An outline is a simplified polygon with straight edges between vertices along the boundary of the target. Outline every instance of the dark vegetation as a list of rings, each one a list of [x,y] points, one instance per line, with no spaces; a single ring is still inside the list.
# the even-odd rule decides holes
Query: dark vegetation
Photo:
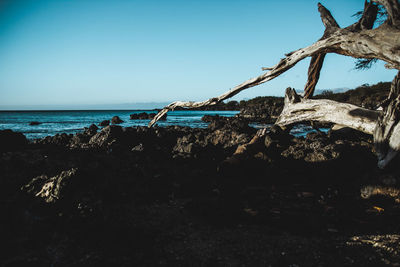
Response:
[[[281,97],[264,96],[264,97],[259,96],[249,100],[243,100],[239,102],[235,101],[230,101],[226,103],[223,102],[213,106],[202,107],[196,110],[240,110],[240,116],[252,122],[267,123],[273,123],[279,115],[283,107],[283,98]],[[314,96],[315,99],[321,99],[321,98],[334,100],[340,102],[351,103],[365,108],[374,109],[387,98],[390,90],[390,82],[381,82],[374,85],[365,84],[343,93],[334,93],[329,90],[325,90],[319,95]]]
[[[342,93],[334,93],[329,90],[324,90],[321,94],[314,97],[316,99],[329,99],[341,102],[349,103],[366,108],[375,109],[387,98],[390,90],[390,82],[383,82],[373,85],[365,84],[352,90]],[[239,116],[247,119],[252,122],[273,123],[282,111],[283,105],[283,97],[257,97],[247,101],[242,101],[240,102],[242,106]]]
[[[387,97],[389,93],[390,89],[390,82],[381,82],[374,85],[365,84],[358,87],[356,89],[347,91],[348,92],[333,94],[327,93],[315,96],[314,98],[318,99],[325,98],[341,102],[349,103],[353,104],[370,109],[376,109],[380,103],[382,103]]]

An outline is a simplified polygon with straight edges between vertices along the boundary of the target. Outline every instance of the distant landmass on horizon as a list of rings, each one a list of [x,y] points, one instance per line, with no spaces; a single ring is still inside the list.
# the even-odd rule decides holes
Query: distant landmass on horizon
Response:
[[[6,111],[9,110],[146,110],[159,109],[171,103],[169,102],[145,102],[143,103],[133,103],[111,104],[82,104],[48,105],[0,105],[0,110]]]
[[[21,110],[147,110],[160,109],[171,103],[172,101],[168,102],[144,102],[132,103],[110,104],[75,104],[53,105],[0,105],[0,111]],[[349,88],[337,88],[333,89],[316,89],[315,95],[319,95],[325,91],[330,91],[334,93],[342,93],[351,89]],[[296,90],[299,94],[303,94],[303,90]],[[251,98],[246,98],[242,100],[248,100]]]

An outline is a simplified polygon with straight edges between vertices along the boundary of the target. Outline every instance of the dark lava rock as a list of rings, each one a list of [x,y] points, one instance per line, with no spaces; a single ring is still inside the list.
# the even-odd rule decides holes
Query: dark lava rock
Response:
[[[98,126],[108,126],[110,124],[110,120],[104,120],[98,124],[100,125]]]
[[[221,118],[208,129],[195,129],[175,126],[158,128],[109,126],[90,137],[91,146],[81,149],[71,149],[71,139],[82,142],[91,136],[84,132],[74,136],[65,134],[41,139],[43,143],[68,144],[64,147],[33,145],[25,150],[0,154],[0,203],[5,215],[1,221],[0,236],[7,241],[0,257],[0,266],[104,266],[187,266],[197,262],[201,265],[242,266],[263,266],[267,262],[274,266],[296,266],[302,263],[306,266],[381,266],[383,261],[393,263],[399,262],[398,249],[398,237],[399,207],[395,200],[374,198],[364,199],[360,197],[360,182],[375,181],[384,174],[386,186],[398,186],[399,169],[394,172],[377,170],[372,144],[360,140],[333,139],[322,133],[309,134],[306,138],[296,138],[276,126],[271,127],[265,139],[260,139],[255,148],[248,150],[249,155],[220,165],[221,161],[230,156],[239,144],[248,142],[254,135],[256,129],[250,129],[239,120]],[[264,152],[268,153],[274,146],[278,151],[266,161],[254,156]],[[118,146],[124,150],[111,153]],[[177,154],[188,153],[188,158]]]
[[[116,139],[121,139],[123,134],[123,130],[121,126],[113,125],[109,125],[104,128],[99,132],[97,133],[90,139],[89,144],[93,146],[96,146],[101,147],[109,145],[118,140]]]
[[[73,135],[71,134],[61,133],[63,134],[57,134],[53,136],[48,136],[42,139],[40,139],[34,140],[34,143],[37,144],[48,145],[63,146],[67,146],[70,144],[71,140],[73,137]]]
[[[221,117],[218,115],[205,115],[200,119],[204,122],[209,123],[213,121],[217,120]]]
[[[200,153],[205,155],[210,154],[217,153],[218,148],[222,148],[224,154],[228,155],[234,151],[238,145],[241,145],[249,142],[256,131],[255,129],[248,126],[247,121],[240,118],[232,117],[224,117],[216,115],[217,116],[206,116],[201,119],[204,121],[210,122],[208,128],[203,130],[197,129],[189,132],[189,134],[177,138],[175,147],[173,148],[173,152],[194,156]]]
[[[330,131],[329,129],[328,136],[331,138],[335,140],[343,139],[348,140],[352,140],[354,141],[362,139],[367,139],[369,136],[361,132],[348,127],[345,127],[337,129],[334,126]]]
[[[94,124],[92,124],[88,127],[90,128],[87,128],[85,127],[84,133],[88,135],[92,135],[96,134],[98,129],[100,129]]]
[[[132,152],[140,152],[144,151],[144,147],[142,143],[140,143],[140,144],[136,146],[131,149]]]
[[[141,112],[143,113],[132,114],[130,115],[130,119],[133,120],[145,120],[154,118],[155,114],[156,113],[151,113]]]
[[[319,162],[325,162],[330,161],[336,159],[340,156],[342,151],[341,147],[335,144],[330,142],[326,134],[317,132],[312,132],[314,133],[309,133],[305,139],[300,138],[292,139],[295,141],[280,154],[284,157],[296,160],[303,160],[306,162],[314,163]]]
[[[84,144],[88,143],[92,135],[96,134],[81,133],[77,133],[71,138],[70,143],[70,147],[83,147],[84,145]]]
[[[149,120],[153,119],[156,115],[156,113],[149,113],[144,112],[136,114],[131,114],[130,117],[131,120]],[[160,120],[166,120],[167,117],[167,113],[160,118]]]
[[[33,121],[28,124],[32,126],[39,125],[42,123],[37,121]]]
[[[239,117],[244,118],[252,122],[269,123],[273,123],[282,111],[283,107],[283,98],[273,97],[262,97],[256,98],[248,101],[245,107],[241,109],[240,113],[238,115]]]
[[[226,117],[217,115],[213,116],[210,115],[206,115],[202,117],[202,121],[209,122],[208,129],[212,131],[214,131],[220,129],[226,131],[233,131],[245,133],[254,133],[255,129],[249,126],[247,120],[240,117]]]
[[[29,183],[21,188],[22,190],[42,199],[48,203],[54,203],[66,195],[68,189],[68,185],[71,183],[71,179],[78,173],[76,168],[69,169],[71,170],[61,172],[60,174],[53,177],[48,178],[45,174],[32,179]]]
[[[12,130],[7,129],[5,130],[0,130],[0,151],[12,151],[20,149],[25,147],[28,143],[28,142],[25,136],[21,133],[17,132],[13,132]]]
[[[119,124],[125,122],[118,117],[120,116],[114,116],[113,118],[112,116],[111,123],[114,124]]]
[[[268,154],[272,156],[276,156],[282,152],[284,148],[287,148],[291,143],[291,139],[294,137],[288,133],[284,131],[277,125],[273,125],[270,129],[268,133],[266,135],[264,141],[265,147],[267,148]]]

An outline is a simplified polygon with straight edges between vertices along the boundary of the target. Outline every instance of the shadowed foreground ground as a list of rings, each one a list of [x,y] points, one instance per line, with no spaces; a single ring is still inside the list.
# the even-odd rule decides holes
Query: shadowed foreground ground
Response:
[[[377,170],[371,139],[348,130],[325,134],[313,133],[304,138],[295,138],[275,128],[249,152],[239,157],[231,157],[237,146],[248,142],[256,131],[237,119],[218,119],[210,124],[209,129],[192,129],[179,127],[157,128],[122,128],[118,126],[108,126],[99,131],[93,127],[76,136],[59,135],[27,143],[23,136],[5,131],[0,133],[0,203],[2,211],[0,233],[4,244],[0,258],[2,266],[199,266],[399,266],[400,197],[398,193],[400,174],[397,159],[387,171]]]

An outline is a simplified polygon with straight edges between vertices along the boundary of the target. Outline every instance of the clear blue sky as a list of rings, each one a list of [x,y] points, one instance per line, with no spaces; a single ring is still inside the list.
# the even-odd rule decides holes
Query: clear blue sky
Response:
[[[312,43],[321,37],[324,29],[317,10],[317,0],[289,0],[283,1],[255,0],[204,0],[200,1],[182,0],[157,1],[153,0],[33,0],[29,1],[15,0],[0,0],[0,106],[95,104],[109,104],[139,102],[167,102],[177,100],[204,100],[222,93],[243,81],[261,74],[261,68],[275,65],[284,54]],[[373,83],[392,80],[396,72],[384,69],[381,62],[368,71],[353,70],[355,60],[337,55],[328,55],[317,88],[326,89],[345,87],[353,88],[364,83]],[[307,77],[308,59],[285,74],[266,84],[246,90],[237,96],[236,100],[262,95],[274,95],[283,96],[285,88],[289,86],[302,89]],[[357,20],[350,16],[363,8],[364,0],[327,0],[321,2],[330,10],[341,26],[346,26]]]

